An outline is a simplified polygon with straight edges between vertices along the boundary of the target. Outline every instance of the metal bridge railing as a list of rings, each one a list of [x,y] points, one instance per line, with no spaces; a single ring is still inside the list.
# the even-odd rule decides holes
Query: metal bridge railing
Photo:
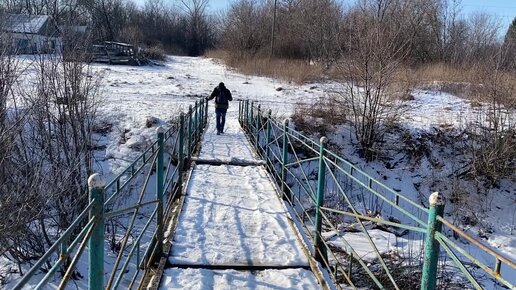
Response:
[[[34,289],[42,289],[59,269],[65,273],[59,283],[58,289],[64,289],[87,246],[89,251],[88,268],[88,289],[130,289],[141,284],[144,279],[148,268],[160,259],[163,251],[164,229],[165,218],[170,214],[172,202],[182,193],[183,174],[191,160],[191,156],[201,138],[201,134],[207,123],[207,102],[202,100],[189,107],[187,115],[182,113],[166,132],[161,126],[157,131],[157,139],[124,170],[106,185],[99,174],[94,174],[88,179],[89,191],[89,203],[86,207],[40,259],[34,265],[15,286],[15,290],[30,287]],[[124,230],[110,233],[122,237],[112,269],[105,269],[105,257],[107,253],[104,248],[106,240],[106,223],[116,218]],[[40,281],[30,281],[35,279],[34,275],[46,265],[52,265]],[[128,202],[127,192],[138,191],[137,202]],[[142,186],[138,188],[141,174],[146,171]],[[149,188],[152,176],[155,180],[155,188]],[[28,282],[37,283],[35,287],[29,286]],[[110,274],[105,284],[105,272]]]
[[[477,289],[492,288],[501,285],[516,290],[516,266],[514,261],[507,258],[443,218],[443,198],[437,193],[431,194],[429,209],[407,197],[401,191],[389,188],[326,147],[326,137],[317,142],[290,128],[287,120],[281,124],[271,117],[271,111],[264,113],[260,105],[247,101],[239,101],[239,121],[258,152],[266,162],[267,169],[280,187],[284,198],[291,207],[296,218],[302,224],[304,233],[310,240],[310,249],[313,256],[328,272],[337,288],[345,284],[355,288],[399,289],[472,288]],[[396,239],[404,239],[413,246],[413,253],[397,262],[392,258],[397,254],[381,253],[370,233],[371,227],[381,228],[395,234]],[[367,259],[356,250],[339,228],[341,224],[354,224],[352,231],[360,233],[362,240],[361,247],[367,247],[371,253]],[[329,237],[340,237],[341,245],[336,245]]]

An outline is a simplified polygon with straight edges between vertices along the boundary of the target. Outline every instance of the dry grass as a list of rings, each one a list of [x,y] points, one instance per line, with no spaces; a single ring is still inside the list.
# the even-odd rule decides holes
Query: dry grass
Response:
[[[423,65],[417,68],[403,67],[399,68],[394,77],[394,91],[401,92],[409,92],[415,88],[432,89],[450,93],[475,102],[481,101],[485,101],[487,97],[487,88],[485,84],[491,81],[486,74],[490,74],[490,72],[479,66],[459,67],[441,63]],[[512,88],[516,83],[516,72],[502,72],[498,71],[499,75],[496,85],[502,88]],[[505,105],[513,106],[516,100],[516,95],[509,93],[506,99]]]
[[[410,100],[412,90],[418,88],[436,90],[450,93],[471,101],[476,104],[490,99],[486,83],[492,82],[486,74],[490,74],[484,67],[471,65],[463,67],[440,63],[434,63],[420,66],[415,68],[407,66],[401,66],[395,73],[389,87],[390,94],[395,98]],[[263,53],[253,57],[234,58],[225,50],[213,50],[206,53],[205,56],[217,59],[241,73],[248,75],[266,76],[293,82],[298,84],[325,79],[328,75],[332,78],[339,79],[339,74],[334,68],[325,71],[320,65],[309,65],[305,61],[297,60],[274,59],[270,60]],[[497,72],[501,75],[497,77],[496,86],[502,89],[508,92],[504,98],[503,103],[509,107],[514,107],[516,103],[516,95],[512,93],[515,89],[504,89],[502,88],[514,88],[516,83],[516,72]]]
[[[467,68],[455,67],[442,63],[436,63],[432,64],[424,65],[415,69],[410,70],[410,73],[419,79],[420,83],[425,84],[437,81],[438,82],[452,82],[457,83],[464,82],[468,82],[472,80],[475,74],[475,70],[472,68]]]
[[[295,107],[295,111],[291,117],[295,125],[297,130],[304,132],[316,133],[322,136],[332,134],[335,126],[346,122],[346,114],[336,105],[336,100],[333,98],[321,98],[319,101],[312,105],[299,104]]]
[[[143,55],[147,58],[153,60],[164,61],[166,58],[166,53],[164,49],[162,47],[158,46],[152,46],[154,47],[150,47],[144,50]]]
[[[270,60],[266,57],[251,57],[237,58],[231,57],[228,52],[220,50],[206,52],[205,56],[220,60],[230,67],[234,68],[239,72],[248,75],[254,75],[271,77],[288,81],[300,84],[312,81],[321,80],[324,75],[322,67],[318,65],[310,65],[303,61],[299,60],[272,59]]]

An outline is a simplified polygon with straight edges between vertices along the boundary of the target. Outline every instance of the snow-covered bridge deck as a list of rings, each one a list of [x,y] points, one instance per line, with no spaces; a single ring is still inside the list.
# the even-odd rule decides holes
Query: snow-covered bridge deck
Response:
[[[186,192],[186,197],[173,239],[167,267],[164,272],[160,287],[164,289],[321,289],[314,275],[309,269],[309,263],[295,232],[288,220],[288,214],[265,170],[260,164],[238,123],[235,112],[228,112],[225,134],[215,135],[215,120],[212,113],[207,131],[202,142],[199,160],[212,161],[223,165],[198,164],[194,168]],[[232,164],[251,164],[243,166]]]

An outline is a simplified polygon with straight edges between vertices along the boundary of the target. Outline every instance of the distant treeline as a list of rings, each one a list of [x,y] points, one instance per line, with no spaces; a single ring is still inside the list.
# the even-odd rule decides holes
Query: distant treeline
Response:
[[[349,6],[344,6],[340,0],[235,0],[226,11],[215,12],[208,9],[209,0],[182,0],[171,3],[163,0],[147,0],[141,7],[128,0],[3,0],[0,7],[10,13],[49,14],[60,24],[72,23],[90,26],[94,41],[108,40],[126,42],[150,47],[159,46],[169,52],[195,56],[203,54],[207,49],[222,48],[230,52],[233,57],[273,56],[283,58],[296,59],[329,64],[342,57],[352,56],[363,41],[370,38],[389,39],[388,51],[396,51],[408,64],[418,64],[432,62],[445,62],[453,64],[471,63],[492,55],[502,48],[515,54],[516,18],[507,32],[494,17],[480,12],[466,17],[462,14],[460,0],[360,0]],[[506,56],[508,63],[515,56]],[[274,23],[274,44],[272,48]]]

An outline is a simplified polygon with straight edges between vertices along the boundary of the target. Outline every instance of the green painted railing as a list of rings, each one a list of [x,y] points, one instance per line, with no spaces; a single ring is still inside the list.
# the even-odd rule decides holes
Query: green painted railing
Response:
[[[318,142],[290,128],[287,120],[281,123],[272,118],[270,109],[265,113],[259,104],[247,101],[239,101],[239,121],[257,151],[265,161],[268,170],[282,191],[283,197],[290,206],[294,217],[300,224],[314,258],[327,270],[337,288],[347,285],[353,288],[404,289],[425,289],[472,288],[476,289],[495,288],[499,285],[516,290],[516,266],[514,261],[507,258],[443,218],[443,199],[438,193],[431,194],[428,208],[406,196],[402,191],[389,188],[328,148],[324,137]],[[370,233],[373,227],[389,231],[396,236],[396,241],[410,244],[412,249],[408,256],[404,251],[381,253]],[[364,258],[348,240],[348,232],[355,232],[361,236],[361,248],[366,247],[374,257]],[[343,230],[338,227],[343,224],[354,226]],[[335,244],[335,237],[339,237],[340,245]]]
[[[181,113],[167,131],[158,127],[156,140],[125,169],[106,185],[99,174],[92,175],[88,181],[90,202],[86,207],[48,250],[19,281],[13,289],[43,289],[59,269],[65,273],[60,280],[57,289],[64,289],[88,245],[89,254],[88,263],[88,289],[131,289],[138,286],[146,277],[146,270],[161,259],[163,248],[165,218],[170,214],[172,201],[181,195],[184,174],[207,122],[207,102],[203,100],[190,107],[187,114]],[[110,233],[122,237],[118,244],[117,254],[112,265],[104,263],[107,252],[105,248],[106,238],[106,225],[114,220],[123,230]],[[127,195],[130,191],[139,191],[136,199]],[[149,188],[151,176],[156,180],[155,188]],[[34,275],[41,271],[45,273],[43,277]],[[141,185],[141,174],[145,172],[145,177]],[[44,269],[48,264],[53,266]],[[110,273],[107,278],[104,273]]]

